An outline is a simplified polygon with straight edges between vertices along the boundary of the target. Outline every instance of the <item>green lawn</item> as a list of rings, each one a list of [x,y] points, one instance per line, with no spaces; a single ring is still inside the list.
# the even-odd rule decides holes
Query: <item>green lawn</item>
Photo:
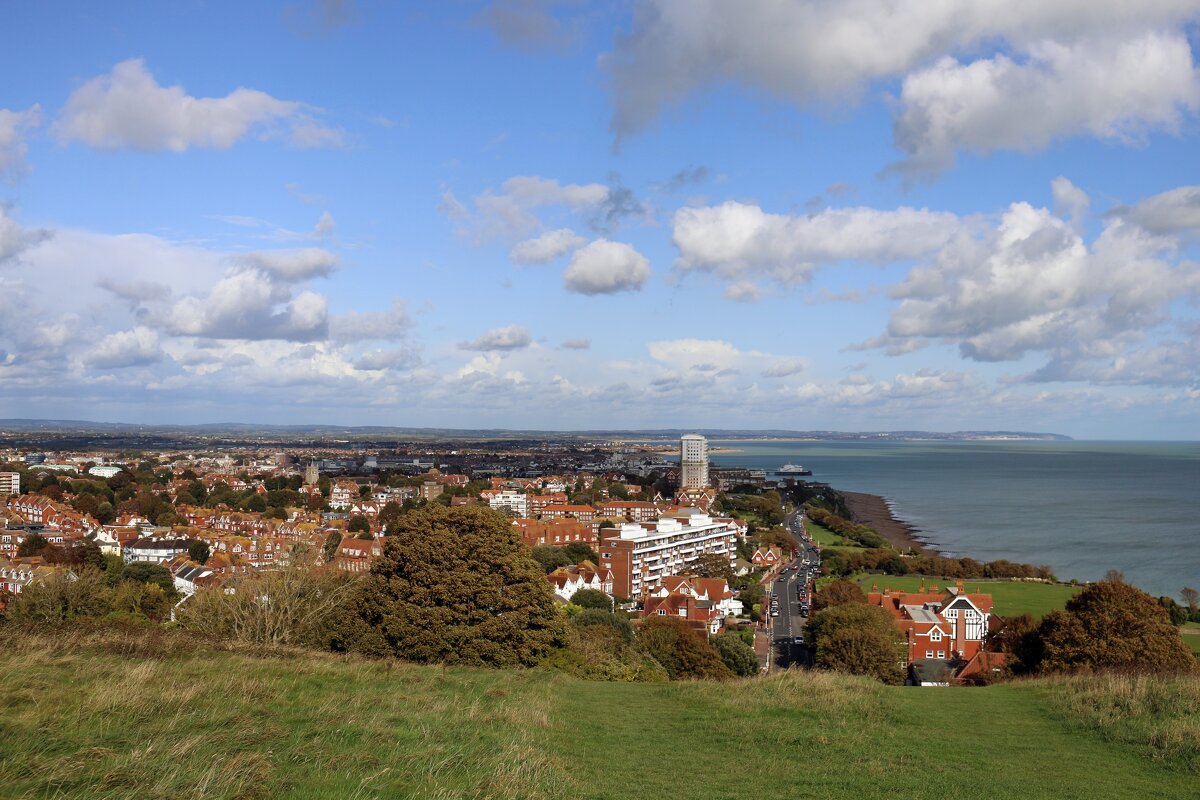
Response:
[[[862,546],[833,532],[811,520],[806,520],[804,525],[815,543],[821,546],[822,550],[863,550]]]
[[[1106,714],[1104,728],[1070,704],[1076,696],[1033,682],[978,689],[904,689],[823,673],[793,673],[738,682],[649,685],[587,683],[552,673],[446,669],[298,654],[267,655],[183,649],[164,658],[138,655],[146,646],[124,641],[88,644],[5,640],[0,655],[6,679],[0,685],[0,759],[5,765],[2,797],[127,798],[644,798],[664,795],[736,800],[752,797],[889,798],[978,797],[982,782],[1009,798],[1195,798],[1195,737],[1168,751],[1149,748],[1163,739],[1154,720],[1136,725]],[[1193,702],[1174,704],[1172,723],[1196,728],[1200,713]]]
[[[1188,622],[1183,625],[1181,629],[1184,640],[1198,657],[1200,657],[1200,623]]]
[[[993,612],[1002,616],[1018,615],[1027,612],[1039,618],[1052,610],[1063,608],[1068,600],[1082,588],[1053,584],[1028,583],[1013,581],[967,580],[963,583],[969,592],[991,593],[994,602]],[[909,592],[918,591],[922,578],[918,576],[867,575],[856,580],[866,591],[875,583],[881,590],[887,588]],[[924,579],[927,589],[932,583],[942,587],[955,585],[953,580],[928,577]]]

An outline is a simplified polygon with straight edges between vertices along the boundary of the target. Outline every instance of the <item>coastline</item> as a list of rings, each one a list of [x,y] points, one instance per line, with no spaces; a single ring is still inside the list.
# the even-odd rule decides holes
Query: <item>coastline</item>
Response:
[[[928,555],[940,555],[939,551],[920,535],[921,531],[905,521],[896,518],[886,500],[881,496],[864,493],[839,490],[846,500],[853,521],[873,528],[893,546],[900,550],[912,549]]]

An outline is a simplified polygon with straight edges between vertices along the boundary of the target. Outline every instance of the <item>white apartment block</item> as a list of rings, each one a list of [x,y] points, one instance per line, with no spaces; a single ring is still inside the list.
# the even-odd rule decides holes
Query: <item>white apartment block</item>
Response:
[[[508,490],[497,493],[488,500],[489,508],[502,511],[518,518],[527,518],[529,514],[529,496],[523,492]]]
[[[20,474],[16,472],[0,472],[0,496],[10,495],[15,496],[20,495]]]
[[[680,447],[680,488],[703,488],[709,486],[709,471],[707,441],[704,436],[693,434],[681,436]]]
[[[631,598],[640,596],[659,585],[664,576],[688,574],[692,563],[703,553],[714,553],[729,559],[731,565],[736,557],[737,528],[731,519],[715,520],[709,515],[692,511],[646,523],[626,523],[618,530],[603,529],[600,548],[601,564],[613,572],[613,591],[616,596]]]

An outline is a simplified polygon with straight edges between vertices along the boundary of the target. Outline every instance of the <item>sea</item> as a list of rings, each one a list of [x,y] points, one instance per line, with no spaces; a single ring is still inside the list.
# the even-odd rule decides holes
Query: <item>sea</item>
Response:
[[[780,441],[710,440],[710,459],[716,466],[776,469],[791,462],[814,470],[809,480],[831,484],[834,488],[880,495],[887,500],[897,518],[915,526],[930,545],[945,553],[982,560],[1004,559],[1050,566],[1061,579],[1098,580],[1110,569],[1120,570],[1128,581],[1154,594],[1176,597],[1183,586],[1200,587],[1200,442],[1022,441]]]

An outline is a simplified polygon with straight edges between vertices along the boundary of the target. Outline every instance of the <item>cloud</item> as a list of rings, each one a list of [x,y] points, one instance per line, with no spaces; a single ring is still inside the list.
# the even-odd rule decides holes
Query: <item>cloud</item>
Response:
[[[27,172],[28,166],[26,162],[27,146],[24,140],[24,133],[41,125],[41,107],[36,104],[23,111],[14,111],[0,108],[0,177],[21,177]]]
[[[668,193],[676,192],[683,188],[705,181],[709,175],[709,169],[702,165],[685,167],[677,172],[660,185],[661,190]]]
[[[729,284],[724,291],[724,296],[728,299],[736,302],[745,303],[757,303],[762,299],[763,291],[761,287],[754,283],[749,281],[737,281],[739,282]]]
[[[166,316],[160,320],[162,326],[175,335],[207,337],[217,339],[278,339],[303,342],[325,339],[329,329],[327,302],[322,295],[307,290],[292,296],[289,289],[259,270],[234,272],[222,278],[205,297],[189,296],[175,302]]]
[[[860,261],[881,264],[918,258],[938,250],[962,225],[954,214],[902,207],[889,212],[868,208],[828,209],[812,216],[772,215],[753,205],[729,201],[719,206],[678,209],[673,220],[673,241],[681,253],[675,266],[681,272],[710,271],[740,283],[751,277],[767,277],[786,285],[805,281],[820,266],[845,261]]]
[[[462,342],[458,345],[460,349],[488,352],[493,351],[508,351],[526,348],[532,343],[532,339],[526,328],[516,325],[512,325],[491,330],[475,340]]]
[[[110,292],[117,297],[128,302],[135,307],[151,301],[162,300],[169,298],[171,294],[171,289],[168,285],[148,280],[133,280],[121,281],[108,276],[102,276],[96,282],[97,286]]]
[[[567,290],[587,295],[608,294],[627,291],[636,291],[641,289],[651,274],[648,260],[628,244],[600,239],[592,242],[575,252],[564,274],[564,285]]]
[[[258,90],[239,88],[222,98],[198,98],[188,95],[182,86],[162,87],[139,58],[118,63],[109,74],[90,79],[72,93],[54,129],[62,142],[77,140],[99,150],[131,149],[149,152],[167,150],[180,153],[193,148],[225,150],[257,129],[260,138],[286,137],[295,147],[335,147],[343,144],[343,134],[314,120],[316,110],[299,102],[280,100]]]
[[[106,336],[86,358],[90,366],[101,369],[115,369],[136,366],[145,366],[161,361],[164,355],[157,335],[146,327],[138,327],[131,330],[117,332]]]
[[[608,201],[610,188],[602,184],[562,184],[558,180],[532,176],[514,176],[504,182],[499,192],[486,190],[475,197],[474,238],[478,241],[518,236],[526,236],[540,227],[540,222],[535,212],[546,207],[560,206],[576,211],[600,208]],[[443,212],[452,217],[465,213],[466,209],[449,203],[443,194]]]
[[[1112,215],[1123,218],[1154,234],[1173,234],[1200,231],[1200,185],[1178,187],[1142,200],[1130,208],[1122,206],[1113,210]]]
[[[1090,205],[1090,197],[1065,177],[1059,176],[1053,180],[1051,184],[1055,214],[1071,223],[1072,227],[1077,231],[1081,230]]]
[[[0,203],[0,268],[8,261],[15,259],[25,250],[45,240],[51,236],[50,231],[23,228],[12,218],[10,206]]]
[[[805,363],[801,358],[788,359],[781,360],[765,368],[761,372],[761,376],[769,378],[778,378],[787,377],[798,374],[803,371],[805,367]]]
[[[338,342],[375,341],[396,341],[406,337],[412,324],[406,305],[402,300],[396,300],[390,309],[385,311],[352,311],[333,316],[330,321],[330,338]]]
[[[588,350],[591,346],[591,340],[588,338],[572,338],[564,341],[561,346],[562,348],[570,350]]]
[[[570,229],[564,228],[548,231],[537,237],[519,242],[510,250],[510,258],[515,264],[543,264],[557,259],[583,244],[586,240]]]
[[[452,191],[447,189],[442,192],[440,201],[437,207],[438,212],[451,219],[460,220],[469,219],[470,213],[466,207],[460,202]]]
[[[616,230],[624,218],[634,216],[648,216],[648,209],[636,196],[632,190],[622,184],[618,176],[613,176],[608,191],[590,222],[592,228],[599,232],[608,234]]]
[[[553,6],[564,4],[561,0],[494,0],[472,18],[473,23],[489,28],[505,45],[529,51],[561,47],[571,43],[578,37],[578,27],[566,25],[549,11]]]
[[[329,211],[324,211],[313,228],[312,235],[316,238],[328,238],[334,235],[336,228],[336,223]]]
[[[1200,86],[1187,37],[1183,34],[1148,33],[1135,39],[1064,44],[1048,40],[1032,45],[1026,60],[1016,61],[1004,54],[963,64],[950,56],[904,78],[895,126],[896,143],[908,157],[894,168],[906,173],[937,172],[949,166],[960,149],[984,154],[1001,149],[1028,151],[1044,149],[1052,140],[1084,132],[1100,138],[1135,142],[1154,130],[1178,131],[1184,112],[1200,109]]]
[[[317,277],[327,277],[335,271],[340,263],[338,257],[330,251],[319,248],[303,248],[305,249],[257,251],[234,257],[237,262],[251,268],[260,270],[284,281],[301,281]]]
[[[1014,361],[1034,353],[1047,357],[1047,367],[1034,372],[1030,379],[1065,379],[1069,376],[1100,375],[1103,366],[1130,360],[1139,347],[1172,332],[1172,305],[1183,298],[1200,298],[1200,265],[1185,261],[1171,263],[1176,245],[1115,217],[1089,247],[1069,224],[1045,210],[1023,203],[1012,204],[994,227],[980,236],[960,234],[928,263],[915,269],[892,292],[901,302],[891,315],[886,334],[869,342],[892,352],[906,352],[928,343],[955,343],[963,357],[977,361]]]
[[[376,350],[365,353],[354,362],[354,368],[358,370],[387,370],[400,371],[412,369],[420,364],[420,358],[414,351],[405,348],[386,350]]]

